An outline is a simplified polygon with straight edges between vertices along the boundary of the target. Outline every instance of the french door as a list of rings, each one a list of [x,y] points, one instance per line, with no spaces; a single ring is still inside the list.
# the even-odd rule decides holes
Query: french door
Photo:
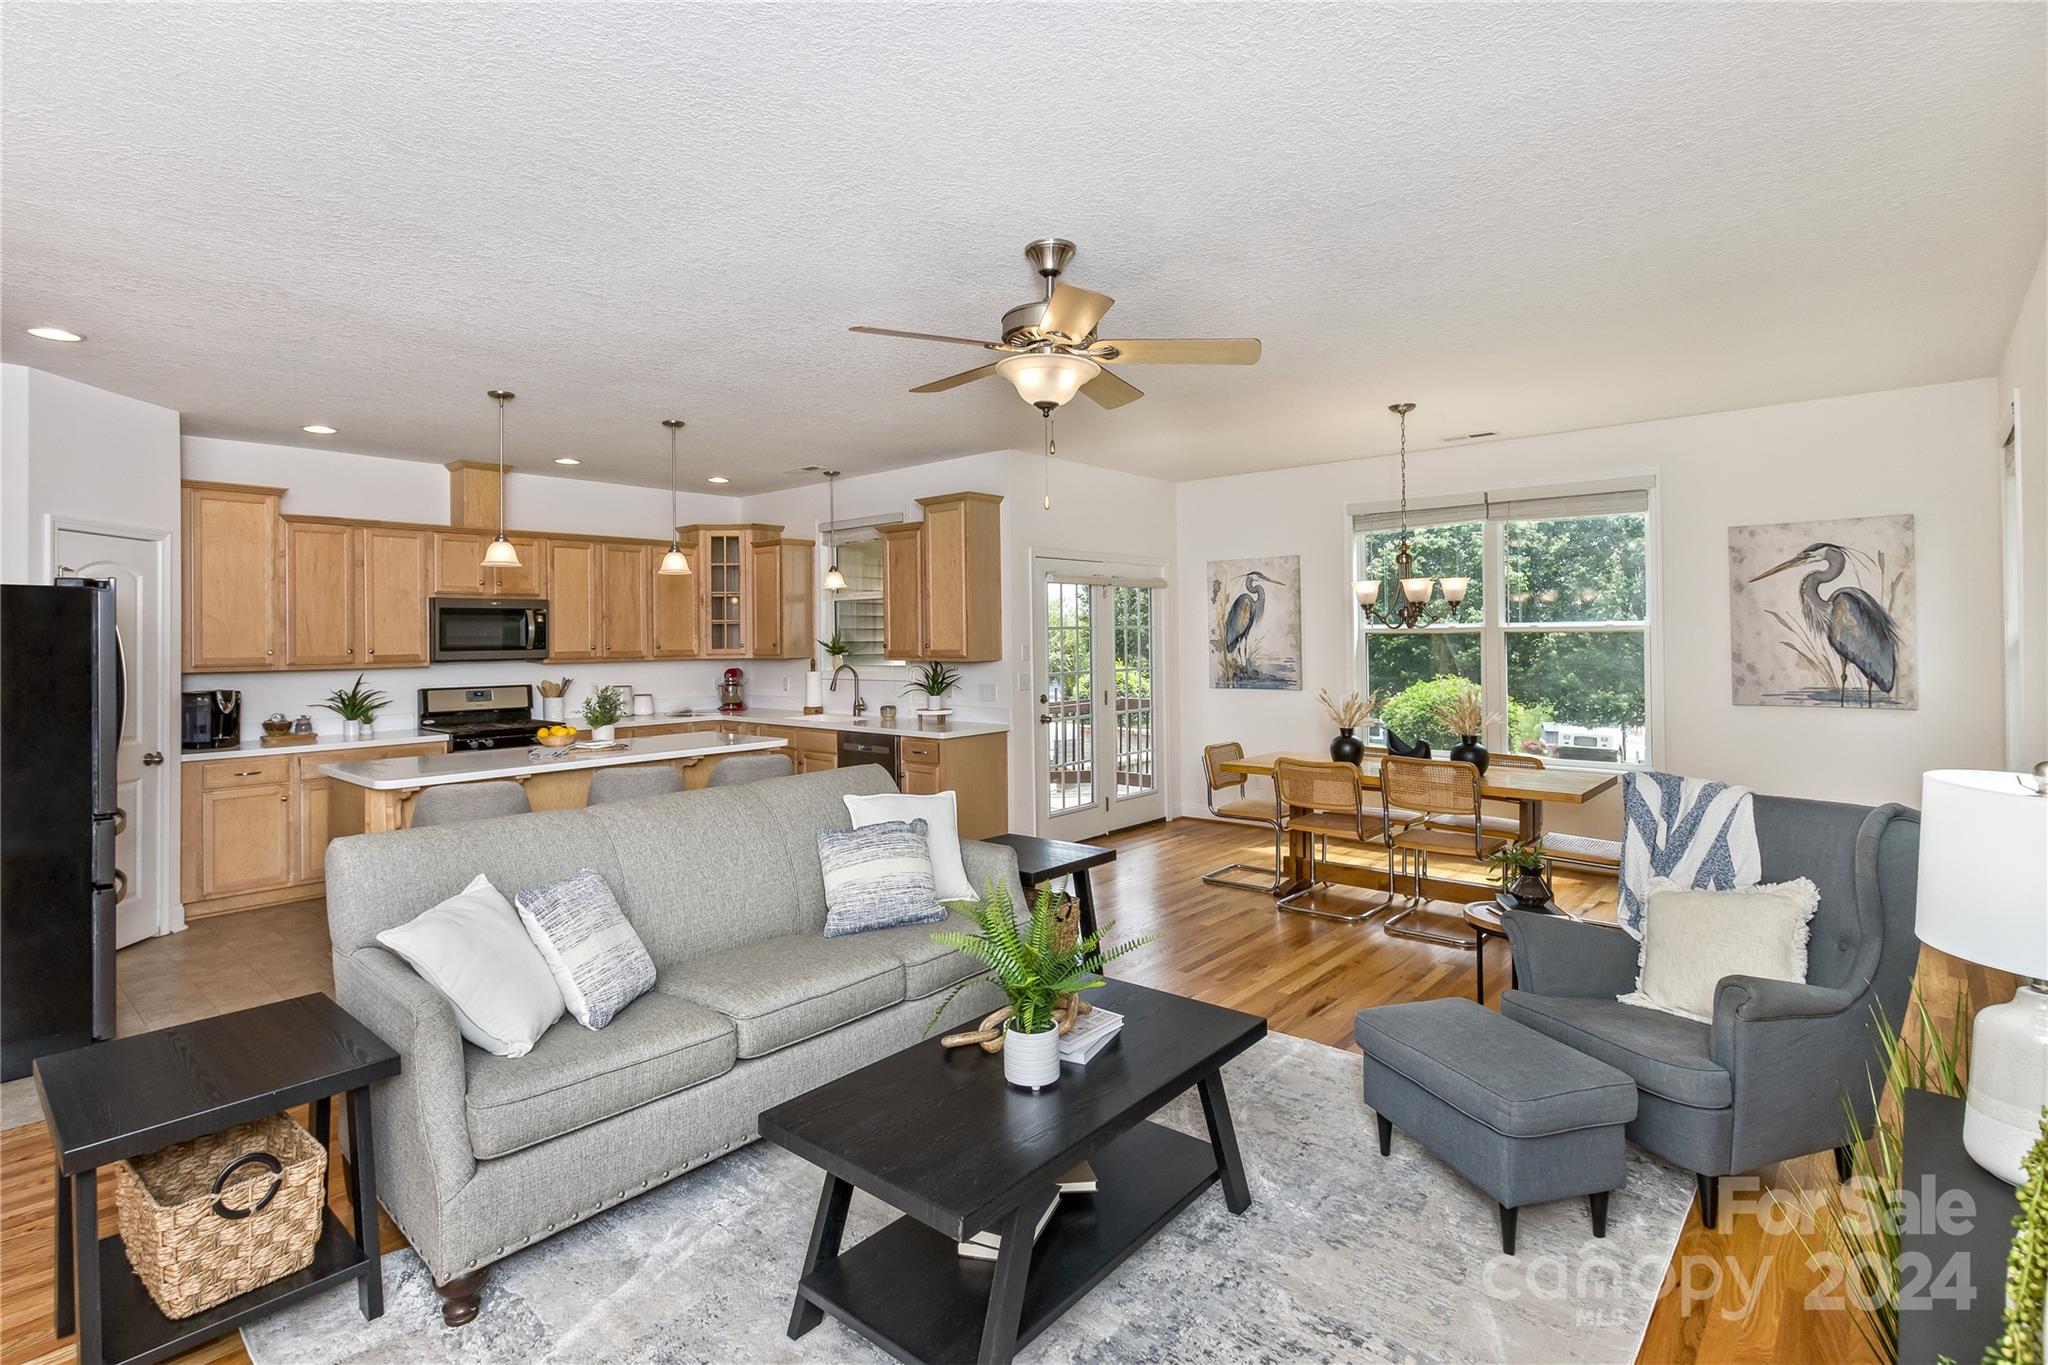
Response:
[[[1057,565],[1043,571],[1038,599],[1037,743],[1038,834],[1076,841],[1164,816],[1159,711],[1164,680],[1160,628],[1165,618],[1165,584],[1161,579],[1111,576],[1099,565]]]

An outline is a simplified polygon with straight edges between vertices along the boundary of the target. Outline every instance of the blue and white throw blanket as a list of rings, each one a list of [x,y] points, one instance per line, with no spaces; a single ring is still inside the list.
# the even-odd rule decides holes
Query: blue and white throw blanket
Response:
[[[1722,782],[1647,771],[1626,773],[1623,784],[1624,822],[1618,923],[1640,940],[1651,879],[1665,879],[1691,889],[1727,890],[1756,885],[1761,878],[1760,853],[1755,831],[1753,795],[1748,789]]]

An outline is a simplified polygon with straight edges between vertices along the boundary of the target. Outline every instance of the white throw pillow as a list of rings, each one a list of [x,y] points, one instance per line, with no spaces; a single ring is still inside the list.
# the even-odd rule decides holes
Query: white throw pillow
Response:
[[[488,1052],[510,1058],[523,1056],[564,1011],[564,998],[548,965],[528,935],[513,907],[482,873],[461,892],[405,924],[376,934],[377,941],[405,960],[425,980],[451,1002],[462,1037]]]
[[[936,898],[939,902],[974,901],[980,896],[966,874],[960,848],[956,796],[951,790],[931,795],[909,795],[894,793],[867,796],[849,795],[843,797],[855,829],[875,824],[925,820]]]
[[[1663,879],[1650,881],[1640,951],[1637,991],[1616,998],[1623,1002],[1703,1022],[1711,1022],[1718,983],[1727,976],[1742,975],[1803,983],[1807,976],[1809,931],[1820,897],[1812,881],[1801,878],[1789,882],[1719,891],[1691,889]]]

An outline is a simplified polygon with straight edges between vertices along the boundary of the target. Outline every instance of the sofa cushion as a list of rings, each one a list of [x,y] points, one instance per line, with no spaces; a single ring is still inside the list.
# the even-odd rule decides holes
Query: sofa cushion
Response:
[[[871,931],[861,936],[861,943],[881,948],[902,963],[905,975],[905,1000],[928,998],[986,970],[981,962],[931,939],[934,932],[980,933],[978,924],[967,915],[951,911],[943,922]]]
[[[476,1157],[495,1158],[575,1130],[720,1075],[735,1063],[735,1031],[730,1020],[705,1007],[657,993],[644,995],[620,1012],[601,1033],[563,1021],[547,1031],[529,1053],[517,1059],[498,1057],[473,1047],[464,1048],[466,1121]]]
[[[873,935],[828,939],[813,935],[790,935],[738,946],[663,968],[655,990],[717,1011],[731,1020],[736,1030],[737,1054],[742,1059],[761,1056],[903,1001],[905,970],[895,955],[873,945]]]
[[[1629,1074],[1640,1089],[1674,1102],[1700,1108],[1723,1108],[1732,1104],[1732,1077],[1710,1057],[1710,1025],[1604,998],[1542,996],[1512,989],[1502,995],[1500,1013]]]

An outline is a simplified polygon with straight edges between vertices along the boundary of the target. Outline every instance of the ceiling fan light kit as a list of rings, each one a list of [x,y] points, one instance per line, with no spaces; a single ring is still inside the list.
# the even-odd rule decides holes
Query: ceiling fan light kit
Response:
[[[659,563],[657,574],[671,576],[687,576],[692,573],[687,558],[680,549],[679,534],[675,528],[678,521],[677,500],[678,467],[677,444],[678,433],[686,424],[680,419],[664,419],[662,425],[668,431],[671,461],[671,544]]]
[[[996,364],[996,371],[1012,384],[1023,399],[1042,411],[1064,405],[1078,393],[1084,385],[1102,373],[1102,365],[1081,357],[1055,351],[1014,354]]]
[[[510,391],[492,389],[486,392],[497,406],[498,482],[497,493],[499,526],[496,536],[487,548],[481,561],[484,566],[496,568],[518,568],[522,566],[515,548],[505,536],[504,449],[504,414],[506,404],[516,396]]]

